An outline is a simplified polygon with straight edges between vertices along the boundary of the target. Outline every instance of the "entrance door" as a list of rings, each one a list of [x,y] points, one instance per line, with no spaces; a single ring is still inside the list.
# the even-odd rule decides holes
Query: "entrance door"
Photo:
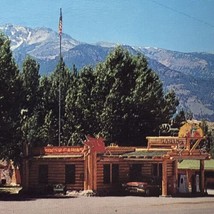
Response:
[[[129,177],[131,181],[135,181],[133,180],[137,181],[142,178],[142,169],[141,171],[142,167],[141,164],[132,164],[130,168],[130,170]]]
[[[182,173],[179,177],[179,192],[182,193],[187,193],[188,191],[187,180],[187,176],[183,174]]]

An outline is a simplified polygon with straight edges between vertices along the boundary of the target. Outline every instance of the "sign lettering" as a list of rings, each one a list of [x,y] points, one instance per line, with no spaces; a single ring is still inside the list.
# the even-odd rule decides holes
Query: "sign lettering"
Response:
[[[83,147],[46,147],[44,148],[45,154],[68,154],[75,153],[79,153],[83,152]]]
[[[167,146],[167,147],[171,145],[172,146],[178,145],[179,146],[186,146],[186,142],[187,143],[185,138],[172,137],[168,137],[164,138],[165,137],[160,137],[156,138],[152,137],[153,138],[148,138],[149,142],[148,140],[150,146],[154,145],[152,146],[158,145],[160,147],[162,144],[162,147]]]

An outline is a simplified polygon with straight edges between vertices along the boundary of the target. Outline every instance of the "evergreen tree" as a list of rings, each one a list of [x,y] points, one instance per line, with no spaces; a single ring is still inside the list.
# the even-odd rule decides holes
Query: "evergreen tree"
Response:
[[[10,158],[15,161],[19,161],[21,149],[20,138],[21,137],[20,132],[20,114],[21,106],[20,106],[22,94],[21,91],[21,81],[19,77],[19,72],[17,67],[12,56],[12,53],[10,49],[10,42],[4,35],[0,34],[0,158]]]
[[[42,108],[41,107],[41,98],[39,88],[39,82],[40,78],[39,71],[39,64],[33,59],[28,56],[23,63],[23,69],[21,75],[20,75],[22,80],[23,88],[22,112],[21,128],[23,136],[23,141],[33,144],[38,142],[39,140],[39,129],[41,124],[39,124],[39,118],[41,115]]]
[[[28,115],[34,114],[33,113],[33,112],[38,104],[40,96],[39,91],[39,83],[40,79],[39,70],[39,64],[33,59],[28,56],[23,63],[23,70],[21,74],[21,78],[23,83],[23,87],[24,99],[22,104],[23,106],[23,108],[28,110]]]
[[[99,104],[97,107],[99,113],[101,126],[101,132],[108,142],[116,142],[120,145],[143,145],[146,136],[153,135],[158,133],[159,125],[172,117],[176,110],[178,103],[178,101],[175,96],[174,92],[170,92],[164,96],[162,84],[156,73],[151,70],[148,66],[147,60],[141,55],[133,56],[129,53],[120,47],[118,47],[110,54],[104,63],[99,65],[96,72],[97,73],[95,90],[95,94],[100,96]]]
[[[57,126],[58,118],[57,116],[53,114],[53,105],[54,101],[51,93],[52,87],[51,78],[46,76],[43,76],[40,80],[39,90],[41,95],[41,107],[42,111],[40,113],[40,117],[41,119],[39,121],[40,125],[39,132],[39,138],[40,140],[36,143],[40,146],[49,144],[53,144],[53,142],[57,137],[56,138]],[[56,103],[58,102],[56,101],[55,101]]]
[[[62,58],[61,58],[57,66],[55,71],[51,74],[51,76],[42,80],[42,87],[41,85],[43,96],[43,105],[46,111],[45,112],[45,117],[44,115],[45,120],[43,126],[43,128],[45,128],[42,135],[45,139],[45,141],[50,143],[53,145],[65,144],[65,140],[68,138],[63,133],[65,129],[66,124],[65,111],[65,102],[67,94],[68,91],[72,81],[72,75],[68,68],[66,67],[64,62]],[[58,140],[59,138],[59,106],[60,104],[60,115],[61,131],[60,129],[61,135],[61,140],[60,144]],[[50,137],[48,133],[51,133],[51,139]],[[59,99],[60,99],[60,103],[59,104]],[[47,132],[44,131],[45,129]]]
[[[182,108],[182,110],[178,112],[175,116],[173,123],[174,127],[179,128],[180,128],[183,123],[187,121],[186,120],[185,112]]]
[[[101,78],[103,78],[103,82],[98,93],[103,94],[103,103],[100,103],[100,108],[102,105],[102,110],[100,116],[101,129],[102,129],[101,133],[104,135],[108,142],[116,142],[120,143],[123,142],[123,137],[127,130],[128,123],[129,117],[131,113],[130,105],[131,93],[135,85],[136,74],[134,71],[135,66],[133,62],[132,58],[128,52],[123,50],[120,46],[115,51],[111,53],[103,64],[99,69],[97,73],[97,79],[100,81]],[[102,92],[103,88],[105,93]]]
[[[96,123],[94,115],[95,114],[94,110],[96,109],[93,102],[92,93],[95,82],[94,83],[94,78],[93,69],[90,67],[84,67],[79,76],[79,79],[77,88],[76,107],[77,108],[78,108],[81,113],[79,116],[81,120],[79,123],[83,134],[85,135],[89,134],[91,135],[95,134],[96,130]]]
[[[65,123],[63,132],[66,138],[65,139],[65,143],[68,145],[77,145],[80,141],[83,130],[82,129],[82,111],[83,111],[80,107],[78,101],[77,103],[77,97],[81,97],[81,93],[79,90],[79,74],[77,73],[75,67],[74,69],[71,78],[71,83],[67,93],[66,99],[65,112]]]

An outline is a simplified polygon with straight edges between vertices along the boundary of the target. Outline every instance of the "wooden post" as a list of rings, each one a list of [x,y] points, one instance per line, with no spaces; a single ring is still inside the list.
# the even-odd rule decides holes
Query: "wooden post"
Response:
[[[174,162],[174,165],[173,174],[174,175],[173,182],[174,180],[173,185],[173,194],[176,194],[178,190],[178,162],[177,158]]]
[[[97,152],[94,152],[93,155],[93,190],[95,190],[96,192],[97,188]]]
[[[165,159],[163,160],[162,173],[162,196],[165,197],[167,196],[167,160]]]
[[[92,163],[93,165],[92,159],[92,155],[90,151],[90,154],[88,156],[88,190],[92,190],[92,178],[93,180],[92,173]]]
[[[191,177],[191,171],[190,170],[186,170],[187,182],[187,192],[190,193],[192,192],[192,187],[191,182],[192,184]]]
[[[204,160],[200,160],[200,190],[203,195],[204,193],[205,187],[205,183],[204,168]]]
[[[191,140],[192,139],[188,138],[186,140],[186,150],[190,151],[191,150],[190,146],[190,142]]]
[[[95,152],[92,150],[91,149],[89,153],[88,153],[86,161],[87,165],[87,177],[86,182],[87,190],[94,190],[94,179],[95,177],[94,172],[94,168],[95,158],[96,152]]]
[[[28,161],[29,156],[29,152],[28,143],[25,142],[23,145],[23,152],[24,156],[23,160],[22,173],[22,180],[21,180],[23,188],[24,191],[28,191],[29,187],[29,159]]]
[[[84,190],[88,190],[88,155],[86,154],[84,154]]]
[[[87,145],[85,145],[84,152],[85,150],[84,157],[84,190],[97,190],[97,152],[89,146]]]

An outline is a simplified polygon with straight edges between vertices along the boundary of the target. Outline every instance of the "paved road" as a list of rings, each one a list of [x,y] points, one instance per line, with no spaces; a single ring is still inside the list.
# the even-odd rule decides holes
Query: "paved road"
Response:
[[[135,196],[117,197],[90,197],[82,196],[75,198],[42,198],[16,199],[9,201],[0,199],[0,214],[67,214],[65,213],[74,214],[143,214],[152,213],[156,214],[160,213],[169,214],[202,214],[214,214],[214,196],[202,197],[189,198],[151,197],[139,197]]]

